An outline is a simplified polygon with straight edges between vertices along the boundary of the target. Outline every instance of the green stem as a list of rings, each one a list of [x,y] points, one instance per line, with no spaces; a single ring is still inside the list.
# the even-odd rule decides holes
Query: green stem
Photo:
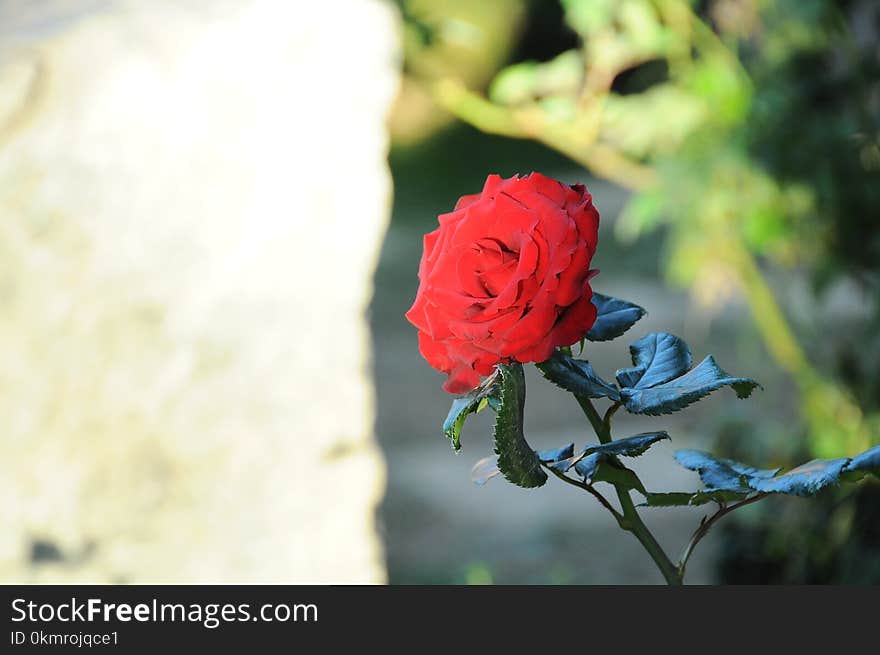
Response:
[[[683,584],[683,577],[680,573],[678,567],[674,565],[663,549],[640,518],[631,498],[629,491],[615,485],[618,497],[624,516],[622,527],[633,534],[639,541],[652,558],[668,584],[672,586],[679,586]]]
[[[652,558],[668,584],[677,586],[683,583],[679,569],[670,559],[640,517],[631,498],[629,490],[621,485],[614,484],[623,514],[622,519],[618,521],[622,528],[633,534]],[[599,440],[603,444],[611,443],[610,419],[616,409],[615,405],[609,409],[604,420],[600,416],[589,398],[575,394],[576,399],[588,420],[594,429]]]
[[[589,398],[588,397],[575,394],[576,399],[588,420],[592,426],[601,444],[609,444],[611,440],[610,431],[605,424]]]

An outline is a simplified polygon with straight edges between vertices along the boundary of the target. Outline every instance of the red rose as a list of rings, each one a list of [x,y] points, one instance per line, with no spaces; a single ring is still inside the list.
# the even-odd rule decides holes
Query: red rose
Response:
[[[596,312],[592,299],[590,262],[597,244],[599,216],[584,185],[566,185],[535,172],[527,176],[506,179],[490,174],[481,193],[460,198],[453,212],[439,216],[440,227],[424,237],[424,250],[419,269],[420,288],[406,318],[419,329],[419,350],[431,366],[449,375],[443,389],[451,393],[464,393],[474,388],[500,361],[541,362],[549,358],[556,347],[577,343],[595,322]]]

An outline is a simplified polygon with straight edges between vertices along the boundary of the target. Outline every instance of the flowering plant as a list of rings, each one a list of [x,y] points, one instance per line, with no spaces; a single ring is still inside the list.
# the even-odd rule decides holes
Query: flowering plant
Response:
[[[729,375],[709,355],[694,367],[690,350],[682,338],[663,332],[647,334],[630,345],[631,365],[617,371],[613,382],[601,378],[587,360],[573,356],[572,344],[610,341],[624,334],[646,313],[642,306],[593,292],[590,282],[596,272],[588,268],[597,244],[599,216],[585,187],[569,186],[536,173],[505,179],[490,175],[481,194],[461,198],[452,213],[441,215],[439,228],[425,236],[418,295],[406,317],[419,329],[420,352],[431,365],[448,375],[445,390],[465,394],[455,399],[442,428],[457,452],[465,419],[487,407],[496,412],[494,431],[495,456],[477,462],[473,478],[480,484],[497,475],[522,488],[543,487],[550,475],[593,496],[612,516],[620,528],[633,534],[653,559],[668,584],[682,584],[689,559],[696,545],[724,515],[774,494],[809,496],[843,481],[855,482],[870,474],[880,475],[880,445],[854,457],[815,460],[782,474],[778,468],[762,469],[697,450],[676,450],[676,462],[698,474],[704,487],[690,491],[650,492],[623,459],[644,455],[653,444],[671,437],[662,429],[614,439],[611,419],[620,409],[635,414],[658,416],[680,411],[722,387],[730,387],[742,399],[761,386],[753,379]],[[524,435],[525,380],[522,364],[534,362],[544,377],[575,397],[598,440],[577,448],[574,443],[535,452]],[[639,516],[634,494],[642,507],[715,505],[715,510],[700,522],[677,561],[672,561]],[[617,499],[616,506],[597,485],[609,485]],[[600,400],[608,404],[603,413],[595,405]]]

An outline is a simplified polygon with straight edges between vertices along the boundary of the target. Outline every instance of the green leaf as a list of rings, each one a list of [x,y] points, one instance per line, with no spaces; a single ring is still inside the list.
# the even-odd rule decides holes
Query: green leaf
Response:
[[[685,373],[690,367],[692,362],[690,350],[685,342],[678,337],[667,333],[652,333],[629,346],[634,368],[619,370],[616,375],[619,385],[623,388],[646,389],[671,380]]]
[[[568,50],[549,61],[540,63],[529,61],[514,64],[502,70],[492,82],[488,91],[489,99],[495,103],[505,105],[518,105],[530,103],[543,98],[542,105],[547,110],[547,101],[551,103],[549,110],[553,111],[553,104],[565,103],[574,106],[573,98],[580,86],[584,71],[582,55],[578,50]]]
[[[643,308],[630,302],[617,298],[594,293],[591,300],[597,309],[597,317],[593,325],[587,333],[586,338],[592,341],[608,341],[622,335],[647,313]]]
[[[658,83],[641,92],[622,95],[611,92],[604,101],[601,117],[601,131],[603,138],[618,149],[636,158],[675,153],[687,138],[707,117],[710,108],[703,98],[673,83]],[[617,219],[632,222],[634,209],[629,205]],[[663,121],[644,120],[646,116],[665,116]],[[656,225],[656,215],[646,217]],[[652,196],[661,196],[656,189],[652,189]]]
[[[661,223],[665,207],[666,195],[661,189],[655,188],[638,193],[631,198],[619,215],[615,225],[615,234],[621,241],[632,242],[643,234],[655,228]]]
[[[714,359],[710,354],[698,366],[681,376],[650,388],[623,388],[620,393],[625,407],[630,413],[654,415],[666,414],[681,410],[723,386],[731,386],[739,398],[747,398],[755,388],[761,386],[755,381],[748,378],[730,376],[716,364]]]
[[[509,105],[521,104],[533,100],[536,94],[536,88],[538,80],[538,64],[532,61],[528,61],[512,65],[500,71],[493,81],[488,91],[489,99],[496,104]]]
[[[537,365],[543,376],[561,388],[578,395],[594,398],[608,397],[614,400],[619,400],[619,392],[615,386],[601,379],[595,372],[589,362],[575,359],[558,349],[548,360]]]
[[[487,405],[497,411],[499,402],[498,395],[500,391],[497,374],[493,374],[478,388],[464,396],[454,399],[449,412],[443,424],[443,433],[450,439],[455,453],[461,450],[460,436],[465,422],[468,416],[481,410]]]
[[[525,399],[525,379],[522,365],[515,362],[511,364],[500,364],[498,368],[501,378],[501,403],[497,412],[494,430],[495,451],[498,456],[498,468],[507,480],[521,487],[530,488],[542,486],[548,477],[541,467],[541,463],[536,453],[526,442],[523,429],[523,415]]]
[[[565,11],[565,20],[575,31],[584,36],[610,25],[614,16],[615,0],[562,0],[561,3]]]

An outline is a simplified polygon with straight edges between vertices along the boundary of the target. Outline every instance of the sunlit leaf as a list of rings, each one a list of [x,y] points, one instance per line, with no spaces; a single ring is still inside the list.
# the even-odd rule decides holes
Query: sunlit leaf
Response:
[[[525,440],[523,428],[523,414],[525,399],[525,379],[522,365],[518,363],[499,365],[501,380],[501,404],[497,412],[494,430],[495,451],[498,456],[498,468],[507,480],[521,487],[529,488],[542,486],[547,481],[547,475],[542,469],[537,455]]]
[[[649,155],[675,152],[686,138],[706,119],[710,108],[705,99],[672,83],[659,83],[640,93],[624,94],[611,93],[606,100],[601,117],[602,136],[622,151],[639,158]],[[645,116],[663,115],[664,121],[645,120]]]
[[[565,12],[565,20],[578,34],[585,35],[600,29],[611,23],[614,16],[614,10],[615,4],[614,0],[560,0]]]
[[[538,66],[536,62],[529,61],[515,64],[500,71],[493,81],[488,92],[489,98],[495,103],[506,105],[515,105],[535,100],[538,74]]]
[[[500,72],[495,78],[489,88],[488,95],[493,102],[504,105],[516,105],[530,103],[538,99],[562,101],[569,101],[579,88],[582,80],[584,70],[582,56],[578,50],[569,50],[546,62],[527,61],[511,65]]]
[[[591,398],[609,397],[614,400],[619,400],[619,392],[615,386],[601,379],[595,372],[589,362],[576,359],[557,349],[548,361],[540,363],[538,367],[544,377],[560,387],[574,394]]]
[[[465,422],[468,416],[479,411],[487,405],[498,411],[500,389],[498,384],[497,375],[493,374],[478,388],[464,396],[454,399],[448,415],[443,424],[443,432],[451,441],[454,450],[458,452],[461,448],[460,436]]]
[[[650,388],[623,388],[620,393],[626,409],[633,413],[654,415],[667,414],[680,410],[699,400],[714,391],[724,386],[731,386],[739,398],[747,398],[755,388],[761,386],[755,381],[748,378],[730,376],[716,364],[714,359],[710,354],[698,366],[681,376]]]
[[[593,341],[607,341],[622,335],[646,314],[645,310],[641,307],[625,300],[600,294],[595,292],[591,300],[597,309],[597,317],[593,325],[586,335],[587,339]]]

